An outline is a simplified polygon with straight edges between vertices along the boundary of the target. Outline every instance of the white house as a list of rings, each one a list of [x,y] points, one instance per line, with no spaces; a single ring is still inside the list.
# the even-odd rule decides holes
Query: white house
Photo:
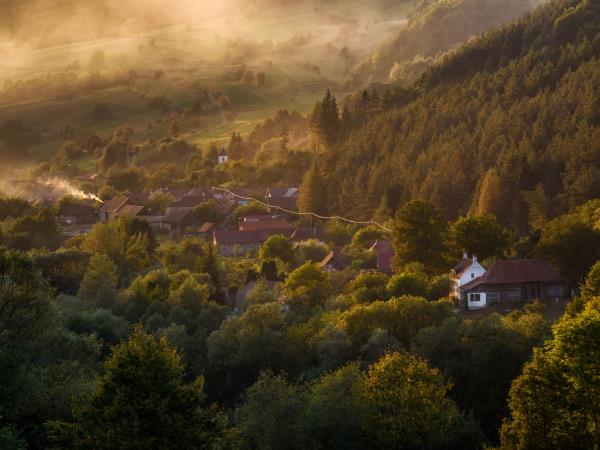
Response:
[[[478,261],[474,254],[470,259],[467,253],[463,253],[463,258],[453,269],[453,273],[454,285],[452,295],[457,298],[460,298],[460,288],[464,285],[485,274],[486,270]],[[481,307],[485,307],[485,298],[482,302],[481,299],[474,302],[473,309],[477,308],[477,304],[480,303]]]
[[[224,148],[222,148],[218,155],[218,165],[226,163],[228,160],[228,156]]]

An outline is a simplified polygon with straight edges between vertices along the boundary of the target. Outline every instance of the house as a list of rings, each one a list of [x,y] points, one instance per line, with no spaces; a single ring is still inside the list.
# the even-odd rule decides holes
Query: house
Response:
[[[376,267],[378,271],[391,274],[392,272],[393,247],[391,241],[387,240],[378,240],[370,247],[370,251],[374,252],[376,256]]]
[[[91,204],[67,203],[63,203],[59,209],[58,216],[59,222],[63,225],[73,225],[90,224],[94,223],[97,219],[96,209]]]
[[[257,231],[223,230],[215,230],[213,233],[213,242],[221,256],[234,256],[240,254],[246,254],[256,252],[265,240],[263,234]]]
[[[345,269],[349,264],[347,257],[338,250],[333,250],[319,263],[319,267],[320,267],[327,271],[340,271]]]
[[[218,161],[217,161],[219,165],[226,163],[228,160],[228,156],[226,151],[223,147],[219,152],[218,157]]]
[[[205,222],[198,230],[198,236],[203,239],[208,240],[212,237],[212,234],[215,228],[215,224],[210,222]]]
[[[99,211],[99,218],[100,222],[106,222],[115,217],[119,209],[126,205],[130,201],[129,197],[125,196],[117,196],[105,202]]]
[[[166,223],[166,216],[162,215],[160,216],[142,216],[143,219],[146,220],[154,232],[163,232],[163,233],[172,231],[170,225]]]
[[[251,254],[256,252],[269,237],[281,234],[288,237],[293,233],[294,229],[286,230],[215,230],[213,233],[213,242],[222,256],[230,256]]]
[[[118,209],[115,213],[114,217],[135,217],[140,216],[144,212],[145,208],[144,206],[136,205],[124,205]]]
[[[284,220],[258,220],[256,221],[240,221],[238,225],[240,231],[264,231],[271,232],[275,234],[279,233],[291,235],[295,230],[295,226]]]
[[[289,188],[271,188],[267,189],[265,196],[266,203],[270,206],[270,212],[275,214],[287,211],[295,212],[299,210],[297,204],[299,197],[299,189],[297,188],[287,187]]]
[[[197,224],[196,220],[193,213],[193,208],[189,207],[168,207],[166,211],[164,222],[170,226],[171,231],[175,231],[182,234],[186,228]]]
[[[480,309],[495,304],[506,304],[523,302],[535,300],[554,300],[563,298],[569,293],[562,277],[550,263],[544,260],[515,259],[495,262],[485,273],[460,287],[460,298],[467,309]]]
[[[459,291],[462,286],[483,275],[486,270],[478,261],[474,254],[470,259],[465,251],[462,260],[456,264],[452,271],[453,275],[453,283],[452,296],[456,298],[460,297]]]

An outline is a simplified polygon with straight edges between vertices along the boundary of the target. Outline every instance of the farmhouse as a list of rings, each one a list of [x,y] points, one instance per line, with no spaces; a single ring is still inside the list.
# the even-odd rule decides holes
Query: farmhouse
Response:
[[[460,287],[483,275],[486,270],[478,261],[474,254],[470,259],[467,253],[464,253],[462,259],[453,269],[453,281],[454,281],[452,295],[455,299],[460,297]]]
[[[62,225],[72,225],[91,224],[96,221],[96,211],[94,207],[88,204],[69,203],[65,203],[60,206],[58,215],[59,221]]]
[[[467,309],[481,309],[493,304],[512,303],[540,300],[552,300],[564,298],[568,293],[563,279],[550,263],[544,260],[537,260],[515,259],[517,260],[496,261],[485,273],[460,287],[460,298]]]
[[[105,202],[99,211],[99,220],[102,222],[106,222],[113,218],[117,217],[117,212],[130,201],[129,197],[125,196],[117,196]]]

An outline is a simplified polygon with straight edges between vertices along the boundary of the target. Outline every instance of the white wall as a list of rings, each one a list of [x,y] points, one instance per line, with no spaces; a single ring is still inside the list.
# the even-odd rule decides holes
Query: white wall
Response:
[[[473,262],[461,276],[458,280],[458,286],[460,287],[478,277],[483,275],[486,271],[484,267],[477,261],[473,261]]]
[[[485,292],[481,292],[479,293],[471,293],[467,294],[468,305],[468,309],[472,310],[485,308],[487,305],[486,298],[486,294]],[[472,300],[475,295],[479,295],[479,301],[476,301]]]

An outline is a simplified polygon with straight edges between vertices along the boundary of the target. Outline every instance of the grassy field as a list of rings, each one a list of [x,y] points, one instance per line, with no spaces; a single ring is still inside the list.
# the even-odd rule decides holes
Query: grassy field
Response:
[[[40,131],[42,139],[29,147],[28,157],[33,162],[50,157],[65,142],[59,131],[70,125],[77,134],[94,133],[106,138],[121,124],[133,127],[137,142],[166,136],[172,122],[177,120],[183,138],[203,146],[213,141],[224,142],[232,132],[250,133],[256,123],[271,116],[280,108],[307,114],[328,87],[343,97],[337,81],[343,81],[353,64],[370,53],[373,47],[396,33],[405,18],[408,2],[392,2],[390,7],[366,12],[360,1],[348,1],[342,10],[326,5],[316,8],[312,2],[301,2],[292,7],[268,9],[256,17],[233,15],[221,19],[176,26],[121,38],[100,40],[33,50],[13,49],[0,64],[0,86],[7,86],[5,93],[0,89],[0,120],[15,119]],[[265,73],[265,83],[261,86],[240,80],[240,75],[248,70]],[[99,49],[105,57],[101,67],[89,68],[90,56]],[[168,109],[148,107],[148,98],[162,98],[170,104]],[[189,114],[190,109],[199,102],[202,114]],[[227,108],[221,108],[218,100],[222,96],[227,98]],[[101,115],[95,114],[99,104],[109,113]]]

